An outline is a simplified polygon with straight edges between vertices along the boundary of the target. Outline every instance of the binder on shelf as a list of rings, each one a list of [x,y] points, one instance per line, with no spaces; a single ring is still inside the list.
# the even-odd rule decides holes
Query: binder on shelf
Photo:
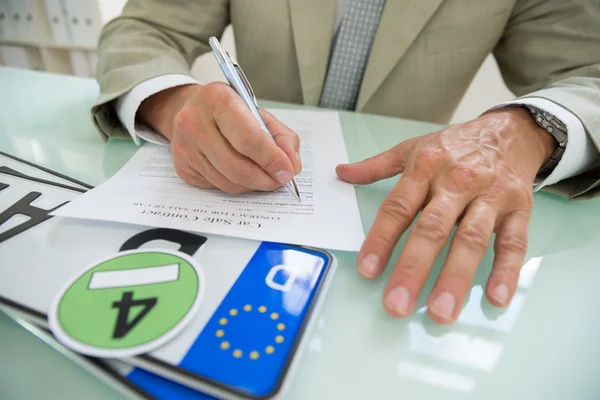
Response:
[[[10,16],[9,5],[8,0],[0,0],[0,38],[6,38],[10,37],[9,31],[11,29],[8,25]]]
[[[95,47],[97,43],[98,38],[101,27],[101,22],[97,10],[97,5],[95,1],[91,0],[63,0],[63,4],[67,15],[67,24],[71,37],[71,42],[76,44]]]
[[[42,54],[46,71],[54,73],[62,74],[73,75],[73,70],[69,53],[69,50],[61,49],[50,47],[44,47],[41,52]]]
[[[25,40],[30,41],[36,41],[38,38],[37,30],[38,28],[38,18],[41,16],[37,9],[38,5],[36,0],[14,0],[21,4],[23,16],[21,21],[20,32],[20,37]]]
[[[69,27],[66,19],[67,17],[62,0],[44,0],[47,21],[51,31],[52,41],[59,44],[68,44],[71,40],[71,35],[69,31]]]
[[[82,77],[90,77],[91,75],[90,68],[87,55],[84,51],[72,50],[69,51],[69,55],[71,63],[71,67],[74,75]]]
[[[15,19],[15,14],[12,6],[13,0],[0,0],[0,10],[4,15],[4,17],[0,23],[2,31],[1,33],[3,38],[11,39],[15,39],[17,36],[17,22]],[[20,19],[20,16],[16,17]]]
[[[96,70],[98,62],[98,58],[97,53],[93,52],[89,52],[87,53],[88,65],[89,63],[90,76],[93,77],[96,75]]]
[[[19,68],[38,70],[44,70],[40,53],[37,49],[20,46],[14,46],[2,45],[0,48],[0,57],[3,61],[4,65]]]
[[[36,30],[36,26],[34,16],[34,5],[31,0],[8,0],[10,12],[11,12],[10,24],[12,24],[11,33],[10,37],[18,40],[29,41],[33,41],[37,39]]]
[[[4,64],[11,67],[22,68],[29,68],[29,64],[28,59],[24,50],[25,49],[21,47],[4,45],[0,47],[0,56],[2,59]]]

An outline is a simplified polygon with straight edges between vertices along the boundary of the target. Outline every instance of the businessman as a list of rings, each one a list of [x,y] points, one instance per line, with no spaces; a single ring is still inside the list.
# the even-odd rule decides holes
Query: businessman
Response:
[[[401,178],[384,201],[357,257],[359,274],[375,280],[390,261],[395,264],[383,294],[383,305],[389,314],[399,317],[410,315],[437,255],[449,239],[450,249],[428,301],[428,314],[439,324],[455,321],[477,268],[495,232],[493,266],[486,288],[486,296],[496,307],[510,304],[527,248],[527,231],[534,191],[544,189],[569,198],[595,197],[600,186],[599,152],[600,134],[600,2],[593,0],[207,0],[180,2],[130,0],[121,15],[106,25],[100,38],[98,76],[101,93],[91,112],[102,136],[149,140],[171,146],[177,173],[189,183],[234,194],[254,190],[271,190],[292,179],[302,168],[298,152],[300,144],[296,134],[266,111],[262,111],[277,144],[267,139],[243,102],[227,84],[196,81],[188,71],[197,56],[209,51],[208,38],[221,35],[228,24],[233,24],[238,59],[259,98],[428,121],[446,124],[485,56],[493,52],[506,83],[518,98],[494,107],[473,120],[406,141],[370,159],[336,168],[339,178],[354,184],[367,184],[402,173]],[[394,246],[416,218],[398,261],[389,259]]]

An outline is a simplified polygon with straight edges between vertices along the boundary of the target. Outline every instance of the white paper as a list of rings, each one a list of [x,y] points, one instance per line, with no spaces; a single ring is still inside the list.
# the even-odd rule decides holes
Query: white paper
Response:
[[[169,147],[146,143],[121,170],[103,184],[57,210],[52,214],[70,217],[103,220],[210,233],[235,237],[357,252],[365,239],[353,186],[338,179],[334,168],[339,164],[348,162],[346,151],[337,113],[332,111],[272,110],[275,116],[300,136],[303,171],[295,179],[303,201],[299,202],[284,188],[271,192],[260,192],[230,195],[217,190],[201,189],[188,184],[178,177],[173,168],[173,162]]]

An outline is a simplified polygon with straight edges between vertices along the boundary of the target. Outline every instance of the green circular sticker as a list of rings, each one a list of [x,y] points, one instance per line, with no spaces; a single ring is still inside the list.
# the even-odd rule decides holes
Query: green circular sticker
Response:
[[[118,253],[91,266],[66,285],[56,296],[50,308],[49,325],[55,336],[66,346],[82,354],[99,357],[126,357],[148,352],[159,347],[177,335],[187,324],[199,308],[205,283],[201,269],[195,260],[183,253],[163,250],[132,250]]]

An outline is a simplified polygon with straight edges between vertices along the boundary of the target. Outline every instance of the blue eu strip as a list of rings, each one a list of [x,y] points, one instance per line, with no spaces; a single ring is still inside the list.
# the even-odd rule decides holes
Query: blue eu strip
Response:
[[[203,393],[197,391],[141,369],[136,368],[125,377],[127,379],[158,400],[216,400],[216,399]]]
[[[269,396],[277,391],[287,365],[293,354],[295,342],[326,269],[328,259],[322,253],[275,243],[263,242],[181,362],[179,367],[196,374],[215,385],[253,397]],[[126,378],[158,399],[181,400],[206,400],[212,397],[140,369],[136,368]]]
[[[258,397],[267,396],[277,390],[280,380],[294,349],[294,344],[327,266],[327,259],[322,253],[275,243],[263,242],[179,365],[181,367],[207,378],[216,384],[234,389],[247,395]]]

